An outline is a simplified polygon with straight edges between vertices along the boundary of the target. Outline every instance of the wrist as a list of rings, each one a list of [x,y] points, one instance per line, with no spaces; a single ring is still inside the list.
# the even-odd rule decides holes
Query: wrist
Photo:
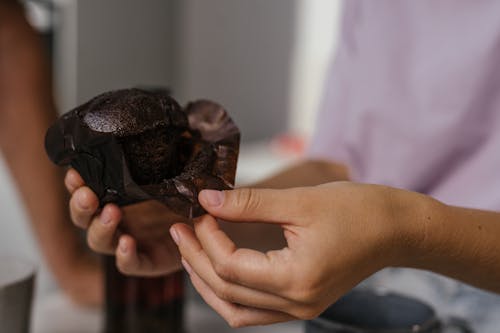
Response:
[[[400,203],[398,217],[396,222],[398,226],[398,230],[396,242],[397,246],[395,266],[418,268],[425,268],[428,263],[430,255],[437,249],[435,240],[440,238],[441,231],[440,224],[448,206],[428,196],[413,192],[407,192]]]

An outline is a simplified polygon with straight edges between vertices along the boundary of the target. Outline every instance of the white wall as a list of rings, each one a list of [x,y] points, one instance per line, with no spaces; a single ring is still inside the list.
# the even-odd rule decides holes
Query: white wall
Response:
[[[82,101],[106,90],[126,87],[136,85],[153,85],[168,86],[171,82],[172,46],[172,20],[171,1],[165,0],[86,0],[78,2],[78,58],[78,99]]]
[[[246,141],[267,138],[286,130],[289,107],[289,90],[291,55],[293,45],[295,17],[295,0],[176,0],[177,31],[175,44],[178,48],[178,56],[176,64],[177,92],[183,101],[201,97],[208,97],[221,103],[228,109],[239,125]]]
[[[336,48],[339,32],[341,4],[341,0],[297,0],[297,14],[296,35],[293,53],[293,60],[291,68],[290,93],[290,108],[289,127],[291,131],[306,138],[310,136],[315,127],[315,118],[322,97],[325,78],[329,66]]]
[[[62,113],[104,91],[135,86],[160,86],[164,87],[172,85],[173,39],[172,0],[79,0],[58,0],[59,16],[59,28],[56,40],[55,72],[58,101]]]
[[[256,140],[270,137],[287,129],[288,123],[290,72],[294,34],[296,0],[144,0],[140,1],[128,0],[58,0],[62,13],[60,21],[62,28],[59,39],[57,54],[59,101],[63,112],[105,90],[137,85],[158,85],[171,87],[175,96],[183,103],[196,98],[210,98],[223,104],[231,113],[241,128],[244,140]]]

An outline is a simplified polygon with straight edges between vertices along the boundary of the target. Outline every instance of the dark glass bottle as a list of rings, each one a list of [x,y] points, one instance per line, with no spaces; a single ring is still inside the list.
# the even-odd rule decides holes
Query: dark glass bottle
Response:
[[[167,276],[151,278],[135,277],[129,277],[122,274],[116,269],[114,257],[105,257],[105,291],[106,295],[105,314],[105,333],[183,333],[183,298],[184,294],[183,275],[182,271]]]

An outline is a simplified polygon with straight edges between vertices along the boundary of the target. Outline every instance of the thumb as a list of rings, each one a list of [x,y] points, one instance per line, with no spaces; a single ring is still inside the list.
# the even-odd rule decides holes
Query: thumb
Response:
[[[200,192],[198,199],[202,206],[212,215],[216,217],[231,221],[253,222],[251,221],[274,223],[291,223],[303,214],[300,208],[303,208],[307,197],[303,195],[303,189],[299,188],[281,190],[267,189],[241,188],[239,189],[222,191],[210,190],[204,190]]]

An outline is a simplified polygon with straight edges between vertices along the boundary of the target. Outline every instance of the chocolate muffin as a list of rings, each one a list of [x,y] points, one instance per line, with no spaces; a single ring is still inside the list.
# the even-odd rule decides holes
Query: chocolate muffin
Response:
[[[231,188],[234,183],[240,136],[237,127],[220,105],[206,100],[191,103],[184,109],[166,92],[135,89],[125,89],[103,93],[64,115],[48,130],[46,138],[46,149],[51,160],[60,165],[70,165],[80,172],[85,181],[98,195],[101,205],[112,202],[123,205],[150,199],[158,200],[170,207],[174,212],[190,217],[201,215],[204,211],[197,201],[197,195],[202,188],[224,189]]]

